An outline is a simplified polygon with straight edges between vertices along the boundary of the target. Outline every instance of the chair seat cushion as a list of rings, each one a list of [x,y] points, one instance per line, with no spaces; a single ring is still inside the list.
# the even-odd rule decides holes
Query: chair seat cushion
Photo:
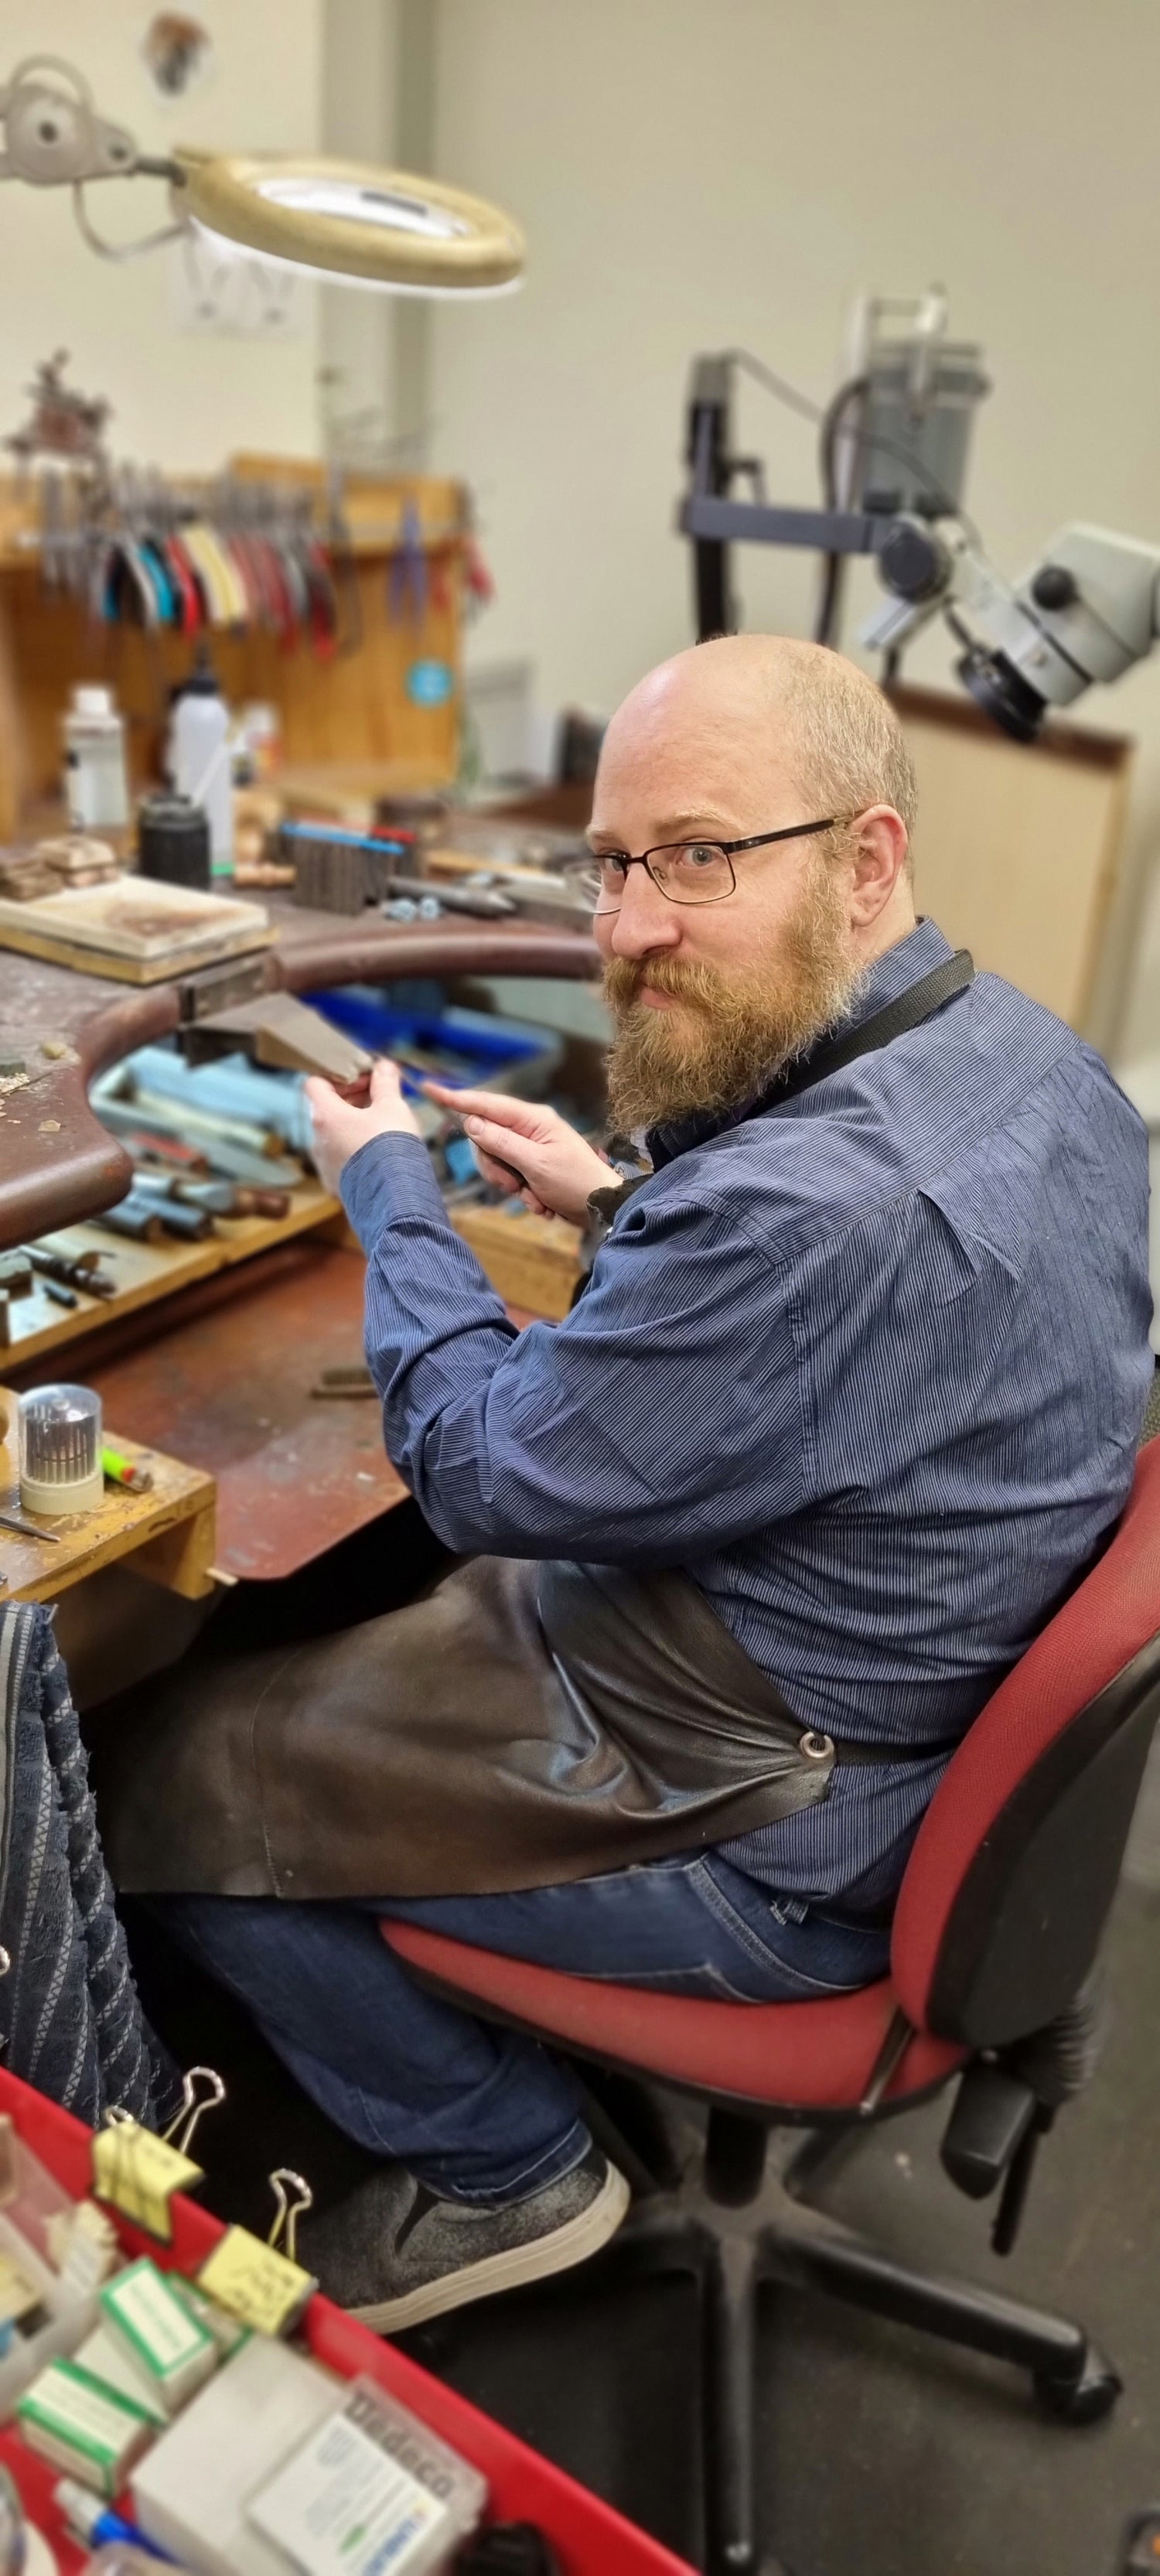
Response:
[[[685,1998],[562,1973],[465,1944],[411,1924],[388,1920],[382,1935],[401,1958],[440,1987],[570,2049],[716,2097],[803,2113],[854,2113],[866,2092],[898,2001],[889,1979],[834,1998],[797,2003],[734,2004]],[[887,2089],[886,2100],[902,2101],[946,2080],[969,2052],[921,2032],[912,2038]]]

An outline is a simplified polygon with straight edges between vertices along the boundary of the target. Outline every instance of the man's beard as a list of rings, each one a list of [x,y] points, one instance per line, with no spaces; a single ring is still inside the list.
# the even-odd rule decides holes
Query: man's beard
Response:
[[[694,1113],[722,1114],[757,1097],[780,1072],[849,1011],[865,973],[851,953],[844,871],[818,861],[798,909],[750,964],[727,973],[708,962],[658,956],[639,960],[612,958],[605,967],[604,992],[618,1026],[608,1060],[609,1111],[612,1128],[625,1134],[675,1121]],[[642,983],[680,1003],[679,1009],[656,1009],[638,998]]]

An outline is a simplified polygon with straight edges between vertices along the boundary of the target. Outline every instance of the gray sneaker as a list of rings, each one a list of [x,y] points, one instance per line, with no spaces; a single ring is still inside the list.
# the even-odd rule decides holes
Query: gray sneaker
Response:
[[[565,2269],[593,2255],[611,2238],[627,2211],[631,2192],[624,2177],[594,2145],[577,2167],[526,2200],[494,2206],[440,2199],[399,2164],[386,2165],[336,2208],[299,2228],[299,2249],[325,2294],[375,2331],[395,2333],[459,2305]]]

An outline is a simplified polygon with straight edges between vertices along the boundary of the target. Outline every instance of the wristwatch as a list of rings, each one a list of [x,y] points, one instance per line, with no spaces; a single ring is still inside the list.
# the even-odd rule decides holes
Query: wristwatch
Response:
[[[610,1174],[609,1180],[588,1194],[586,1205],[591,1219],[605,1231],[609,1229],[625,1199],[644,1176],[636,1176],[621,1172]]]
[[[627,1200],[651,1175],[642,1169],[626,1169],[612,1165],[608,1179],[587,1196],[588,1222],[583,1235],[582,1251],[593,1258]]]

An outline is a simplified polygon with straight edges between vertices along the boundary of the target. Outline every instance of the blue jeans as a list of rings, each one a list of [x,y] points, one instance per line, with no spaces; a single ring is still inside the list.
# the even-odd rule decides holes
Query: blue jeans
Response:
[[[570,2073],[537,2041],[487,2024],[424,1990],[380,1937],[378,1917],[398,1918],[561,1971],[672,1993],[738,2001],[805,2000],[860,1987],[886,1972],[890,1934],[842,1918],[840,1907],[788,1913],[764,1888],[713,1854],[660,1862],[561,1886],[503,1895],[378,1902],[373,1906],[196,1896],[152,1900],[156,1911],[182,1946],[245,2004],[272,2047],[324,2114],[367,2150],[399,2160],[442,2196],[489,2204],[520,2200],[574,2168],[590,2144]]]

